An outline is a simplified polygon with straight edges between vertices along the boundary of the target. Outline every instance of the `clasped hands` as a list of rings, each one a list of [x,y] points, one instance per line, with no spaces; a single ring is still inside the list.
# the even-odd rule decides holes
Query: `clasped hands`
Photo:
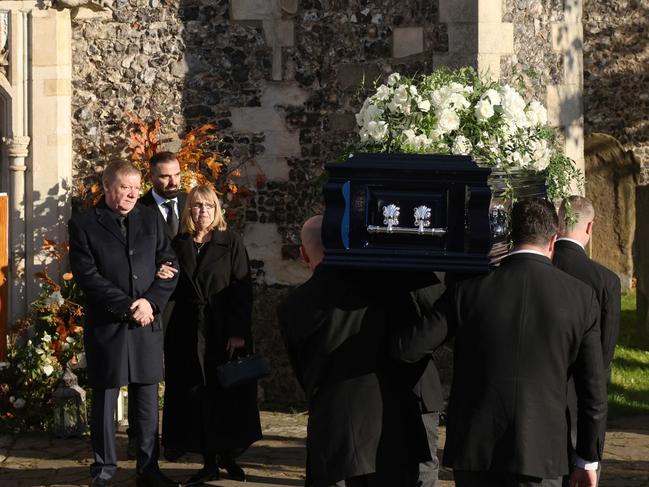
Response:
[[[155,319],[153,308],[150,302],[144,298],[139,298],[132,303],[130,307],[131,313],[131,319],[140,326],[146,326],[151,324]],[[168,279],[173,278],[178,271],[178,269],[172,267],[172,262],[165,262],[156,273],[156,276],[161,279]]]

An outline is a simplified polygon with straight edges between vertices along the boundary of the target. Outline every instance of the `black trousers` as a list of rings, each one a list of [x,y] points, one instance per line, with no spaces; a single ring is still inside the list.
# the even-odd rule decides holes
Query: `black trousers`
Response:
[[[99,389],[94,388],[93,392],[90,424],[91,432],[91,442],[94,455],[94,462],[90,468],[92,478],[99,477],[107,480],[113,477],[117,468],[116,441],[115,435],[116,431],[115,415],[119,388]],[[158,442],[158,384],[129,384],[129,404],[132,400],[136,419],[135,432],[138,443],[136,469],[139,474],[158,470],[159,447]]]
[[[555,479],[545,479],[515,474],[509,473],[468,471],[454,470],[455,487],[561,487],[562,483],[562,476]]]

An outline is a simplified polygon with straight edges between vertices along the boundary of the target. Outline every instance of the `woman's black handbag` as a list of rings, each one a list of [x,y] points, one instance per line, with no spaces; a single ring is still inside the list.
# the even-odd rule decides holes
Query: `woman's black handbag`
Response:
[[[254,353],[240,357],[216,367],[217,378],[220,385],[225,389],[234,387],[254,381],[267,376],[270,374],[270,368],[267,362],[258,351]]]

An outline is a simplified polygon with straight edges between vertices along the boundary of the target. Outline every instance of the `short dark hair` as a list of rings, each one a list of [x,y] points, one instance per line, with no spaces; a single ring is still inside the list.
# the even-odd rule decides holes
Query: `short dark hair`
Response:
[[[558,217],[554,205],[546,199],[542,198],[530,198],[516,202],[513,206],[511,214],[511,238],[515,246],[524,244],[543,245],[549,243],[553,235],[557,234],[558,228]]]
[[[177,156],[176,153],[169,151],[162,151],[158,152],[151,157],[149,161],[149,166],[152,167],[158,164],[177,160]]]

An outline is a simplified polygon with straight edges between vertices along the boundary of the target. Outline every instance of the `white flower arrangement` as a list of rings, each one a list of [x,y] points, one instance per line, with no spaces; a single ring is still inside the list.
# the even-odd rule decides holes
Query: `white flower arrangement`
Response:
[[[365,100],[360,111],[356,116],[359,138],[352,150],[360,152],[377,152],[469,155],[479,164],[497,168],[509,173],[513,168],[537,172],[546,171],[546,184],[550,198],[561,198],[570,194],[570,185],[573,180],[581,181],[580,172],[558,147],[555,131],[547,125],[547,110],[537,99],[526,102],[524,87],[519,79],[501,83],[480,75],[470,67],[452,71],[442,67],[429,75],[408,78],[394,72],[390,75],[385,84],[375,85],[375,92]]]

